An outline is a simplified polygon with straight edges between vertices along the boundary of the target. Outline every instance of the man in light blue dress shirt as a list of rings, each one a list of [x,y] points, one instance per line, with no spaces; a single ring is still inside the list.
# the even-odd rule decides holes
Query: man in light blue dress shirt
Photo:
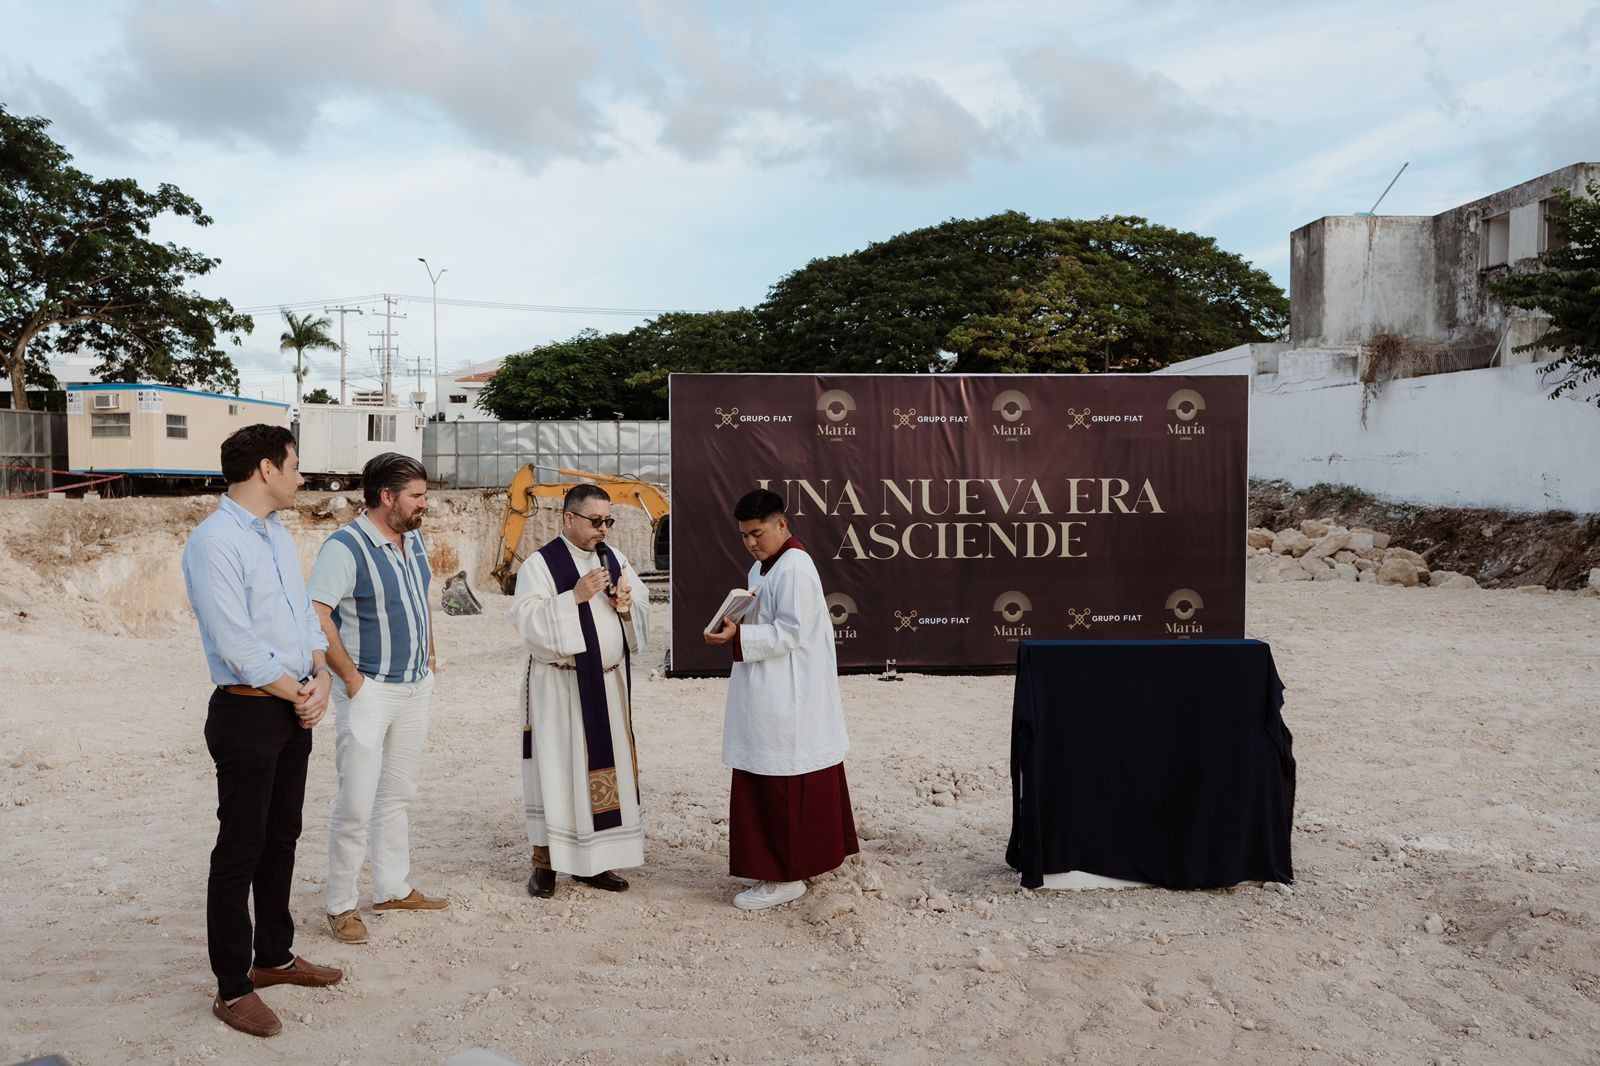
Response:
[[[289,903],[313,728],[327,710],[331,679],[324,660],[327,643],[307,593],[295,547],[278,517],[303,483],[292,433],[282,426],[252,425],[236,431],[221,446],[221,468],[229,486],[216,511],[194,529],[181,558],[186,588],[195,613],[213,689],[204,733],[217,773],[219,830],[210,861],[206,917],[209,956],[218,985],[212,1013],[236,1030],[264,1038],[281,1031],[281,1022],[254,990],[274,984],[329,985],[341,980],[342,971],[308,962],[292,952],[294,925]],[[252,928],[250,904],[253,891],[255,920]]]

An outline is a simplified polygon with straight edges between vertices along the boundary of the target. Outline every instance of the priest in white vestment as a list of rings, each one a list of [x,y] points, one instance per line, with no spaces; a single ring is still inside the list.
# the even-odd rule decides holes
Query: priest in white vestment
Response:
[[[511,618],[529,653],[521,684],[523,786],[527,832],[534,866],[527,890],[538,899],[553,895],[557,870],[593,887],[609,891],[624,891],[629,883],[614,871],[643,864],[643,837],[636,756],[631,721],[631,656],[646,646],[649,604],[635,569],[604,541],[613,520],[610,498],[598,485],[576,485],[563,499],[562,534],[528,557],[519,568]]]
[[[732,772],[729,827],[730,875],[754,883],[733,900],[740,909],[757,910],[789,902],[806,893],[805,879],[830,871],[859,850],[843,763],[848,744],[837,677],[833,628],[817,569],[801,543],[790,534],[782,498],[769,490],[756,490],[742,497],[733,511],[743,543],[756,561],[747,578],[757,598],[753,615],[738,623],[728,622],[705,638],[711,644],[731,644],[735,655],[726,702],[723,759]]]

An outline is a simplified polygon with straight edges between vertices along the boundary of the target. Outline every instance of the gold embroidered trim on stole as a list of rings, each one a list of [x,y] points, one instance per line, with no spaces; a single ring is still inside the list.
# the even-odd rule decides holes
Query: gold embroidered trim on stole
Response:
[[[616,771],[613,767],[591,771],[588,776],[589,794],[592,813],[603,813],[620,809],[620,797]]]

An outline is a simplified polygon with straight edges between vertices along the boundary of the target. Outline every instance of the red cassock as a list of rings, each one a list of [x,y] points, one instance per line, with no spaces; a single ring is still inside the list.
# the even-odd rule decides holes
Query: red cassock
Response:
[[[837,868],[847,856],[859,851],[844,768],[841,764],[794,776],[767,776],[736,769],[732,771],[729,835],[731,876],[768,881],[787,882],[805,879]]]

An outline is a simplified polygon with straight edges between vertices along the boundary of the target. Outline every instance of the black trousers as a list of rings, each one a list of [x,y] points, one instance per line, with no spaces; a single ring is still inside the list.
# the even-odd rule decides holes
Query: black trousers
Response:
[[[232,999],[253,991],[250,966],[272,967],[291,962],[294,925],[289,906],[296,845],[302,826],[302,807],[313,731],[302,728],[290,702],[276,698],[233,695],[218,688],[211,697],[205,731],[206,744],[216,766],[219,831],[211,856],[207,892],[207,935],[210,960],[222,999]],[[249,902],[253,891],[255,910],[253,931]]]

